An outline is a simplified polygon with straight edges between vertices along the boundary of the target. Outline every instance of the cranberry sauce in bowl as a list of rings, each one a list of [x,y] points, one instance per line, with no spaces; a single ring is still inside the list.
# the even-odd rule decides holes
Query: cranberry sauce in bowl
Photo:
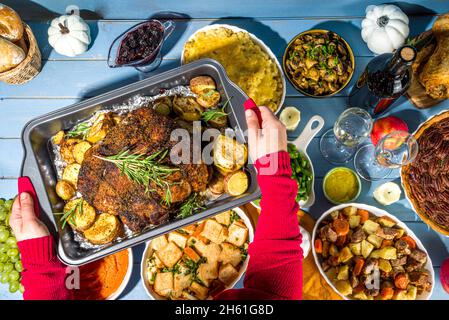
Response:
[[[127,33],[121,41],[116,60],[117,65],[125,65],[134,63],[143,64],[152,62],[157,55],[163,40],[164,32],[164,27],[158,20],[153,20],[148,22],[143,23]]]
[[[109,67],[113,68],[130,66],[134,67],[141,72],[149,72],[157,68],[160,64],[162,60],[162,56],[161,49],[166,38],[168,38],[175,28],[175,22],[168,20],[162,22],[158,20],[153,19],[148,21],[138,24],[126,31],[114,40],[110,48],[107,62]]]

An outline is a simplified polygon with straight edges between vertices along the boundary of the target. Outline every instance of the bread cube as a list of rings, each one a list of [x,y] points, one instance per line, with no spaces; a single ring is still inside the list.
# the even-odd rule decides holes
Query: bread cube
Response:
[[[182,234],[178,232],[174,231],[174,232],[169,233],[168,237],[168,241],[170,241],[174,242],[177,246],[181,248],[185,248],[187,243],[188,236]]]
[[[188,257],[188,259],[195,261],[193,262],[197,262],[202,258],[190,247],[186,247],[184,250],[184,254]]]
[[[234,222],[229,228],[229,234],[227,240],[227,242],[233,244],[238,247],[242,246],[246,241],[248,237],[248,230],[246,226],[242,226],[242,224]]]
[[[222,265],[220,268],[218,277],[220,281],[227,285],[229,285],[237,278],[239,274],[237,269],[233,267],[230,263],[229,263]]]
[[[216,244],[211,242],[209,245],[206,245],[205,251],[203,255],[207,260],[209,262],[217,262],[219,259],[220,254],[222,249],[221,249],[220,245]]]
[[[196,228],[196,225],[194,224],[190,225],[189,225],[185,227],[181,227],[183,228],[179,229],[189,234],[190,235],[191,235],[195,232]]]
[[[231,223],[231,210],[230,210],[223,212],[215,216],[215,219],[221,224],[227,226]]]
[[[157,257],[159,258],[166,267],[171,268],[180,260],[183,254],[183,253],[179,247],[174,243],[173,242],[169,242],[166,246],[157,251],[156,252]]]
[[[219,261],[220,261],[224,264],[230,263],[232,266],[236,267],[241,263],[242,259],[242,255],[241,250],[237,247],[229,243],[223,243],[222,246],[222,250],[219,257]]]
[[[162,235],[162,236],[155,238],[152,240],[151,241],[151,245],[152,249],[157,251],[158,250],[166,246],[168,243],[166,235]]]
[[[169,272],[164,272],[166,273],[157,273],[155,278],[154,285],[154,291],[161,296],[165,297],[169,297],[173,289],[173,273]]]
[[[194,293],[197,298],[203,300],[207,298],[208,296],[208,288],[203,286],[197,282],[194,281],[190,286],[190,290]]]
[[[174,275],[174,285],[173,287],[174,291],[179,295],[176,296],[181,296],[183,290],[188,288],[190,286],[191,280],[191,275],[189,274],[187,275],[183,273],[179,273]]]
[[[198,253],[202,256],[204,256],[207,249],[207,245],[202,241],[196,237],[191,236],[188,240],[187,246],[194,249]]]
[[[223,240],[223,231],[225,228],[219,223],[215,220],[209,219],[207,219],[203,230],[200,235],[215,243],[219,244],[224,241]]]
[[[218,277],[218,262],[208,262],[206,263],[202,263],[198,268],[198,272],[197,276],[199,280],[201,280],[202,283],[208,287],[209,287],[211,282]]]

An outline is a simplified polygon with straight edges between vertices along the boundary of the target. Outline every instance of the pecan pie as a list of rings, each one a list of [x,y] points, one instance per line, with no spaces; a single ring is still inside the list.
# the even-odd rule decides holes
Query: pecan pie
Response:
[[[449,235],[449,110],[429,119],[418,129],[415,135],[419,145],[419,152],[416,160],[412,163],[402,168],[401,174],[404,188],[407,195],[414,208],[420,217],[435,230],[445,235]]]

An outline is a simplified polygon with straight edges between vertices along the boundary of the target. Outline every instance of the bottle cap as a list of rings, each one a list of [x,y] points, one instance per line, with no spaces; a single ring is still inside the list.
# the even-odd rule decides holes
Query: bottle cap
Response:
[[[409,46],[405,46],[400,49],[400,56],[404,61],[409,62],[415,60],[416,56],[416,51],[413,47]]]

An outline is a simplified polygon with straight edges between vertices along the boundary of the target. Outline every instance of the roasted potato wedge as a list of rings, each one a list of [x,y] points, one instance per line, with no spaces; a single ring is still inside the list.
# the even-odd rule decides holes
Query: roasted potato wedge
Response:
[[[63,140],[65,135],[64,131],[60,130],[59,132],[55,134],[52,138],[52,142],[56,145],[59,145],[62,141]]]
[[[60,143],[60,152],[61,156],[65,162],[66,161],[69,165],[75,162],[75,159],[73,153],[73,149],[75,145],[82,141],[83,140],[72,138],[68,138],[70,139],[63,139]]]
[[[249,180],[247,174],[242,170],[228,174],[224,179],[224,188],[226,193],[232,196],[238,196],[244,193],[245,193],[248,188],[249,184]]]
[[[219,92],[215,90],[205,90],[199,94],[196,100],[200,106],[201,105],[204,108],[209,109],[207,108],[212,108],[218,105],[219,101],[220,103],[221,96]]]
[[[116,238],[119,233],[121,229],[121,225],[117,217],[114,215],[106,213],[102,213],[96,217],[95,221],[92,226],[88,229],[84,231],[84,235],[87,240],[94,244],[100,245],[112,242]]]
[[[200,94],[205,91],[214,90],[216,89],[216,85],[214,80],[209,76],[197,76],[199,77],[192,78],[190,81],[189,85],[192,92],[196,94]]]
[[[73,154],[75,161],[79,164],[81,164],[82,163],[84,159],[84,155],[87,150],[91,148],[91,144],[90,143],[86,141],[81,141],[83,142],[80,142],[73,147]]]
[[[221,135],[217,137],[214,145],[213,150],[214,165],[223,173],[228,173],[236,171],[243,167],[247,160],[247,149],[245,145],[238,142],[234,139],[225,135]]]
[[[102,113],[95,119],[93,123],[86,136],[86,140],[91,143],[93,144],[103,139],[106,135],[110,128],[115,125],[114,114],[110,113]]]
[[[60,198],[64,200],[68,200],[72,198],[75,195],[76,191],[73,185],[69,182],[64,180],[61,180],[57,182],[55,189],[57,194]]]
[[[85,200],[79,199],[75,199],[68,202],[64,207],[64,213],[68,212],[76,207],[76,208],[72,216],[74,219],[68,219],[67,221],[73,229],[80,231],[84,231],[90,228],[94,224],[96,217],[96,213],[94,208],[88,204]],[[80,205],[80,201],[83,201],[82,205]]]
[[[62,175],[62,179],[70,183],[76,188],[78,180],[78,176],[81,166],[80,164],[76,163],[71,163],[73,164],[69,164],[64,170]]]
[[[191,97],[176,96],[173,101],[173,111],[182,119],[191,122],[200,120],[203,109],[198,103],[195,98]]]

